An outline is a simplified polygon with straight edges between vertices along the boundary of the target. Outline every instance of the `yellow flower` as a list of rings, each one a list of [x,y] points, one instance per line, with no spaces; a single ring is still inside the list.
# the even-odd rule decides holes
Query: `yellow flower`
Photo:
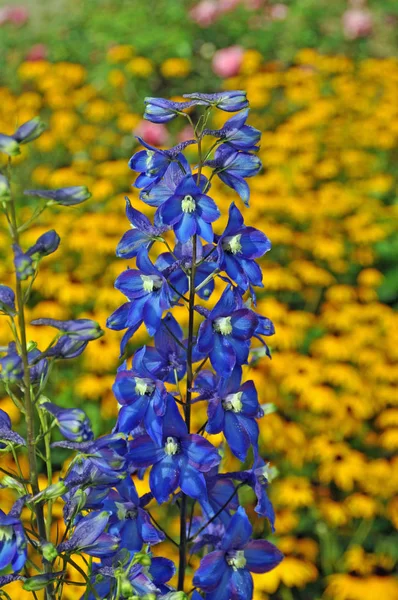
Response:
[[[139,77],[146,78],[153,74],[154,68],[152,61],[149,58],[141,57],[136,57],[129,61],[126,65],[126,70],[133,75]]]
[[[121,88],[125,85],[126,81],[126,78],[124,74],[121,70],[117,69],[112,69],[108,74],[108,80],[111,85],[116,88]]]
[[[170,58],[165,60],[162,64],[160,68],[161,74],[166,78],[182,78],[188,76],[191,70],[191,64],[190,60],[182,58]]]
[[[316,580],[318,576],[317,568],[311,563],[292,556],[287,556],[277,567],[270,572],[263,574],[253,574],[254,587],[267,593],[275,593],[281,583],[290,588],[294,587],[303,588],[309,583]]]
[[[134,50],[132,46],[128,45],[115,45],[110,48],[107,53],[107,59],[109,63],[117,63],[124,62],[130,59],[134,55]]]

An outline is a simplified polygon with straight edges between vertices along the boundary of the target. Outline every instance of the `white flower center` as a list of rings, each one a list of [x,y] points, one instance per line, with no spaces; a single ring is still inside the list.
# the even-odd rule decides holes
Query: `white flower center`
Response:
[[[240,242],[241,237],[241,233],[228,239],[227,245],[226,249],[233,254],[236,254],[242,250],[242,246]]]
[[[187,194],[189,195],[185,195],[183,199],[181,204],[182,210],[185,213],[190,213],[194,212],[196,208],[196,204],[194,199],[191,195]]]
[[[174,455],[178,452],[179,448],[177,441],[172,437],[167,437],[167,439],[166,443],[164,447],[165,453],[170,456],[170,455]]]
[[[278,473],[278,471],[276,467],[270,465],[270,463],[266,463],[262,469],[262,474],[265,479],[270,483],[277,477]]]
[[[241,399],[243,392],[238,392],[236,393],[227,395],[223,403],[224,409],[233,411],[235,413],[240,413],[242,410],[243,405]]]
[[[136,381],[135,390],[136,393],[141,396],[145,395],[148,389],[148,386],[144,379],[136,378],[135,381]]]
[[[246,562],[247,562],[244,555],[244,551],[240,550],[241,551],[237,551],[235,556],[227,558],[227,562],[230,567],[231,565],[234,570],[242,569],[246,566]]]
[[[141,278],[143,283],[143,287],[144,291],[148,292],[152,292],[154,288],[154,281],[152,277],[150,276],[145,275],[141,275]]]
[[[12,526],[1,526],[0,529],[0,542],[5,541],[5,542],[13,538],[13,530]]]
[[[217,319],[216,319],[214,323],[214,327],[215,331],[222,334],[223,335],[227,335],[231,333],[232,331],[231,317],[221,317]]]

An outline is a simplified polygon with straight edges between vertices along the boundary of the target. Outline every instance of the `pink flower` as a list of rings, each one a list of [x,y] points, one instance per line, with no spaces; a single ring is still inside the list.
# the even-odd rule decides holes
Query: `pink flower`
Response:
[[[40,43],[32,46],[28,52],[26,56],[26,61],[30,61],[32,62],[46,59],[48,53],[47,48],[45,44]]]
[[[282,21],[286,19],[288,11],[288,7],[284,4],[280,3],[279,3],[272,5],[270,8],[270,16],[272,20],[277,21]]]
[[[218,12],[224,14],[233,10],[241,3],[241,0],[219,0],[218,7]]]
[[[342,19],[344,34],[346,38],[352,40],[369,36],[372,32],[373,28],[373,19],[370,11],[359,7],[357,8],[354,7],[347,10],[343,15]]]
[[[189,14],[192,20],[202,27],[206,28],[217,20],[219,14],[217,1],[212,0],[203,0],[192,8]]]
[[[219,76],[225,78],[236,76],[239,72],[243,58],[244,50],[241,46],[235,45],[217,51],[214,55],[212,62],[212,68],[214,73]]]
[[[160,146],[165,145],[168,140],[168,132],[166,127],[162,124],[156,124],[149,122],[143,119],[138,125],[134,131],[134,134],[139,136],[143,138],[147,143],[151,145]]]
[[[29,12],[27,8],[23,6],[14,6],[8,5],[0,9],[0,25],[8,22],[14,25],[19,26],[23,25],[27,21],[29,17]]]

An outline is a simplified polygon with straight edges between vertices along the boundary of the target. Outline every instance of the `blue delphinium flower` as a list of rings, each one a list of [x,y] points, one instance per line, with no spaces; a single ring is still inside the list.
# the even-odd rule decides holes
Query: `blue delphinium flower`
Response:
[[[20,519],[21,512],[26,499],[26,497],[22,497],[15,502],[8,515],[0,509],[0,571],[8,567],[12,568],[13,572],[19,572],[23,567],[27,559],[27,540],[23,526]]]
[[[53,190],[25,190],[24,193],[26,195],[39,197],[53,202],[54,203],[64,206],[71,206],[79,204],[85,201],[91,197],[91,195],[86,186],[70,186],[68,187],[60,188]]]
[[[119,588],[122,598],[145,598],[152,600],[165,598],[164,593],[171,589],[166,583],[172,578],[175,572],[175,565],[166,558],[153,556],[149,553],[141,557],[144,564],[138,563],[131,565],[131,557],[124,556],[121,552],[113,557],[101,559],[101,563],[93,565],[92,583],[99,597],[106,599],[117,589],[117,581],[122,575],[123,579]],[[87,596],[87,600],[95,600],[95,596],[91,593]]]
[[[122,546],[131,552],[139,552],[144,544],[153,545],[165,540],[164,534],[153,526],[148,514],[140,505],[140,501],[134,484],[131,479],[128,477],[116,486],[116,490],[110,490],[108,496],[102,503],[104,510],[111,514],[109,521],[109,532],[114,535],[120,538]]]
[[[123,293],[129,300],[113,313],[106,323],[109,328],[118,330],[128,328],[134,331],[144,322],[149,334],[154,336],[160,324],[163,312],[172,306],[171,291],[165,277],[151,262],[145,249],[143,249],[137,253],[137,263],[138,269],[129,269],[123,272],[116,280],[115,287]]]
[[[108,525],[111,513],[104,511],[97,513],[93,512],[81,518],[70,538],[60,544],[57,549],[59,553],[74,553],[81,552],[99,558],[109,556],[113,554],[118,550],[120,542],[120,538],[104,531]]]
[[[262,164],[259,158],[255,155],[248,152],[240,152],[227,143],[224,143],[216,149],[214,159],[210,159],[205,162],[205,165],[212,167],[214,171],[223,182],[237,192],[247,207],[249,205],[250,193],[249,187],[245,179],[256,175],[261,169]]]
[[[220,255],[220,269],[225,271],[243,290],[247,290],[250,285],[258,286],[262,287],[262,270],[254,260],[259,258],[271,249],[271,243],[263,232],[253,227],[246,227],[241,213],[234,203],[232,203],[229,210],[229,219],[226,228],[221,236],[217,236]]]
[[[71,441],[82,442],[93,440],[94,436],[91,428],[91,424],[87,416],[84,411],[78,408],[67,409],[59,407],[53,403],[49,402],[45,402],[41,404],[48,412],[54,416],[62,434],[65,438]]]
[[[213,199],[203,193],[201,189],[196,183],[192,175],[186,175],[177,186],[173,195],[160,206],[157,213],[161,221],[166,224],[173,226],[177,239],[182,243],[187,243],[193,235],[198,234],[208,242],[212,242],[214,237],[211,223],[217,220],[220,216],[220,212]]]
[[[258,451],[258,440],[259,430],[255,419],[263,416],[263,412],[258,402],[257,392],[253,381],[247,381],[241,385],[241,368],[235,368],[227,379],[219,378],[210,371],[202,371],[195,380],[195,387],[200,393],[198,400],[207,400],[208,404],[207,412],[208,420],[206,431],[211,434],[224,433],[227,442],[233,453],[244,463],[248,450],[252,445],[256,456]]]
[[[133,228],[125,233],[119,243],[116,250],[116,255],[121,258],[133,258],[137,255],[139,250],[143,247],[148,250],[155,241],[161,239],[161,235],[169,228],[165,225],[159,227],[151,224],[150,220],[145,215],[133,208],[129,199],[126,196],[126,214]]]
[[[74,450],[79,450],[88,463],[95,467],[100,471],[112,476],[115,475],[117,481],[119,477],[117,472],[124,472],[126,464],[126,451],[127,451],[125,435],[121,433],[116,433],[103,436],[93,441],[82,442],[62,441],[53,443],[52,447],[68,448]]]
[[[246,600],[253,596],[253,580],[250,572],[259,573],[265,573],[276,567],[281,561],[283,556],[275,546],[264,540],[251,540],[252,527],[243,508],[240,506],[232,518],[216,550],[206,555],[201,561],[200,565],[193,578],[193,585],[206,592],[206,600]]]
[[[166,382],[173,383],[183,378],[186,372],[186,350],[183,343],[183,331],[171,313],[167,313],[161,321],[161,323],[154,337],[155,346],[145,346],[136,352],[133,358],[133,369],[140,373],[144,377],[148,377]]]
[[[184,94],[183,97],[193,100],[199,105],[214,106],[227,112],[235,112],[243,109],[247,107],[248,103],[245,90],[234,90],[232,91],[226,91],[215,93],[196,93]]]
[[[187,426],[181,416],[174,401],[169,398],[163,422],[163,440],[162,445],[155,444],[148,435],[140,436],[129,443],[128,459],[131,465],[139,468],[152,466],[149,479],[150,488],[154,496],[159,503],[166,502],[170,494],[180,486],[182,491],[191,497],[197,499],[207,497],[205,477],[202,475],[220,462],[220,457],[216,449],[206,440],[202,436],[195,434],[188,434]]]
[[[198,334],[197,345],[200,352],[209,356],[212,366],[221,377],[228,377],[236,365],[246,364],[249,352],[250,340],[254,333],[258,324],[258,319],[254,312],[246,308],[242,308],[237,304],[236,295],[231,286],[227,286],[220,299],[212,310],[205,313],[202,307],[201,312],[207,315],[205,321],[201,323]]]
[[[129,162],[130,169],[139,173],[138,177],[134,183],[134,187],[146,191],[159,182],[165,174],[172,163],[177,162],[182,172],[189,173],[190,169],[189,163],[181,151],[189,145],[195,143],[195,140],[189,140],[179,144],[167,150],[163,150],[146,143],[142,138],[138,137],[139,142],[147,149],[139,151],[132,156]],[[145,201],[145,194],[140,193],[140,197]]]
[[[261,132],[253,127],[246,125],[246,121],[249,113],[249,109],[245,109],[227,120],[221,129],[215,130],[205,129],[203,133],[206,135],[211,135],[228,144],[237,150],[252,151],[256,151],[260,148],[257,145],[261,136]]]
[[[167,391],[163,383],[149,374],[146,369],[140,368],[141,364],[137,359],[136,363],[138,370],[130,370],[122,369],[118,371],[115,382],[113,386],[113,391],[118,402],[121,406],[118,416],[115,431],[122,432],[128,435],[142,423],[144,423],[146,430],[152,439],[160,444],[163,436],[163,416],[166,410],[167,396]],[[139,352],[146,352],[142,348]]]
[[[154,123],[164,123],[172,120],[175,118],[185,110],[195,105],[197,103],[192,101],[182,102],[177,102],[162,98],[147,97],[144,99],[145,107],[144,118]]]

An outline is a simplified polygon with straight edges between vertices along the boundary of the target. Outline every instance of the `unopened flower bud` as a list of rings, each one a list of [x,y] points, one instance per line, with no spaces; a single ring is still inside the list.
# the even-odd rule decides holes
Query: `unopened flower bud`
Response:
[[[56,483],[49,486],[41,492],[35,496],[34,495],[33,501],[34,503],[51,500],[55,500],[61,496],[67,491],[67,487],[63,481],[60,481]]]
[[[48,205],[56,203],[65,206],[70,206],[79,204],[91,197],[91,195],[86,186],[71,186],[69,187],[61,188],[54,190],[24,190],[25,195],[36,196],[48,200],[47,206]]]
[[[41,545],[41,551],[43,556],[48,562],[52,562],[58,555],[58,553],[54,545],[50,542],[46,542]]]
[[[0,285],[0,311],[13,315],[15,314],[15,295],[13,290],[7,286],[3,285]]]
[[[20,154],[20,148],[18,143],[13,137],[0,133],[0,151],[6,154],[11,157],[14,157]]]
[[[145,553],[137,553],[134,558],[135,558],[135,562],[140,564],[146,567],[149,567],[151,564],[151,556]]]
[[[13,489],[23,495],[25,491],[23,485],[18,481],[12,477],[8,475],[6,475],[2,478],[1,483],[2,488]]]
[[[10,199],[10,188],[9,183],[6,177],[2,175],[0,175],[0,200],[4,202],[8,202]]]
[[[133,587],[130,581],[126,578],[124,578],[121,582],[121,590],[122,596],[127,596],[127,597],[133,593],[134,591]]]
[[[19,143],[22,144],[28,143],[34,140],[40,136],[42,132],[46,129],[46,125],[41,120],[39,117],[35,117],[22,125],[16,130],[12,137]]]

